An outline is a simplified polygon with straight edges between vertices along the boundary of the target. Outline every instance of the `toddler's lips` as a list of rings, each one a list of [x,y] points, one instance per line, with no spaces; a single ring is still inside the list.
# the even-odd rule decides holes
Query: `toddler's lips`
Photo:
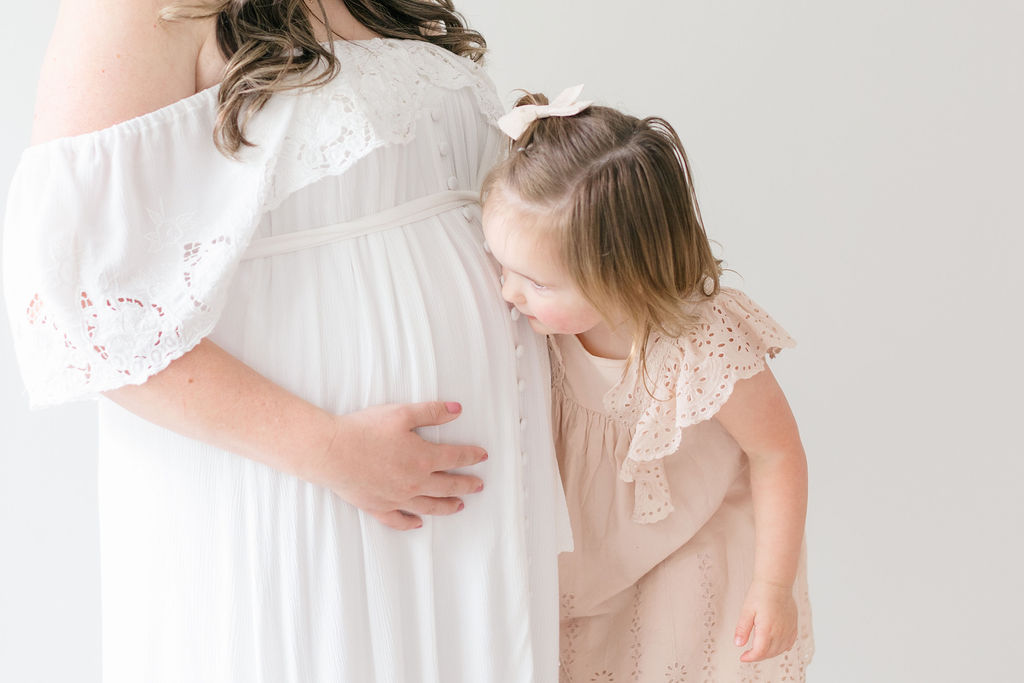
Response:
[[[528,314],[517,306],[513,304],[512,308],[516,310],[518,314],[525,318],[530,319],[535,319],[534,316]]]

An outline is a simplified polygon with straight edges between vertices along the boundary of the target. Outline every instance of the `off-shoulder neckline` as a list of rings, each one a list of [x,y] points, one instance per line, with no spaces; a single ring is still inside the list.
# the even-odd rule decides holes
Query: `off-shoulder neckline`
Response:
[[[146,113],[141,114],[96,130],[73,135],[62,136],[28,146],[23,152],[23,156],[45,151],[53,147],[84,144],[90,141],[96,141],[125,132],[142,131],[168,121],[172,121],[198,109],[209,106],[209,100],[215,99],[221,84],[218,83]],[[357,46],[391,43],[425,45],[437,47],[433,42],[400,38],[374,37],[363,39],[338,39],[331,42],[336,50],[340,45]]]

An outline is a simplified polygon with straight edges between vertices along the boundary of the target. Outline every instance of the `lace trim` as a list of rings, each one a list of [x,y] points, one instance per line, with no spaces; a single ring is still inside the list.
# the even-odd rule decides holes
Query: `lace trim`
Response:
[[[212,332],[224,303],[231,277],[261,215],[301,188],[329,175],[338,175],[379,147],[410,142],[419,119],[440,103],[439,90],[469,90],[492,126],[503,111],[489,79],[477,65],[433,44],[418,41],[376,40],[336,44],[343,57],[340,75],[320,88],[278,93],[251,122],[250,133],[258,147],[244,151],[242,164],[219,157],[211,143],[215,103],[213,88],[154,112],[100,131],[54,141],[27,149],[11,187],[5,236],[6,287],[16,348],[32,404],[36,407],[90,397],[127,384],[140,384],[186,353]],[[194,168],[209,169],[203,181],[225,199],[196,215]],[[126,204],[107,198],[113,188],[137,201]],[[148,158],[148,171],[138,172],[138,158]],[[39,202],[40,197],[62,196],[62,202]],[[94,177],[96,168],[108,169],[105,180]]]
[[[793,347],[796,343],[772,318],[744,294],[724,287],[719,295],[697,305],[701,322],[685,337],[673,339],[658,336],[652,339],[648,363],[654,381],[650,391],[634,369],[632,381],[622,382],[605,395],[605,407],[613,418],[634,421],[636,430],[619,474],[623,481],[636,483],[634,522],[653,523],[665,518],[673,509],[670,492],[660,460],[680,449],[684,428],[712,418],[730,397],[736,382],[753,376],[765,368],[765,356],[774,358],[781,349]]]
[[[272,189],[264,202],[263,211],[273,209],[291,193],[325,176],[339,174],[378,147],[408,143],[413,138],[416,124],[435,104],[431,86],[453,91],[468,89],[475,97],[480,110],[491,125],[496,127],[503,110],[492,83],[480,66],[441,47],[422,41],[376,39],[351,43],[340,42],[335,46],[351,45],[342,60],[341,74],[321,88],[281,92],[265,109],[275,104],[286,108],[286,98],[302,100],[289,124],[290,133],[284,136],[277,163],[268,167],[267,185]],[[287,183],[275,183],[273,178],[285,178]]]

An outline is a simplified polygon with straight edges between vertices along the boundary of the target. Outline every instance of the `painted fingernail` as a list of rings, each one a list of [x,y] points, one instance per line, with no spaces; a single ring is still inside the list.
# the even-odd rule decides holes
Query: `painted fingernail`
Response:
[[[484,490],[484,482],[479,482],[481,483],[477,484],[475,489],[473,489],[473,493],[479,493]]]
[[[488,453],[484,452],[481,458],[481,462],[484,461],[488,460],[489,456]]]
[[[461,412],[462,408],[461,404],[457,402],[446,402],[445,405],[446,408],[449,413],[454,414]]]
[[[457,511],[459,511],[463,510],[465,506],[463,502],[460,502],[457,508]]]
[[[738,646],[742,646],[743,642],[741,638],[737,636],[734,640],[735,645]]]

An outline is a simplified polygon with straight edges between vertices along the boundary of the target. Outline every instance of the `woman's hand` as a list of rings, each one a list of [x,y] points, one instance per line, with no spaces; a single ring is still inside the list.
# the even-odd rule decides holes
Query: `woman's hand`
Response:
[[[461,411],[459,404],[438,402],[376,406],[344,415],[333,415],[279,387],[207,339],[141,385],[129,385],[106,393],[107,397],[138,416],[176,432],[238,454],[325,487],[353,505],[367,511],[388,526],[400,530],[417,528],[423,524],[418,514],[447,515],[461,510],[460,496],[482,490],[483,482],[477,477],[447,472],[484,461],[488,455],[479,447],[429,443],[414,432],[416,428],[447,423],[457,418]]]
[[[735,646],[742,647],[748,644],[752,629],[754,634],[751,647],[740,655],[740,660],[744,662],[755,662],[774,657],[788,650],[794,645],[797,636],[798,616],[797,606],[792,593],[792,587],[755,579],[748,590],[735,632]]]
[[[310,460],[299,473],[304,479],[326,487],[351,504],[370,513],[383,524],[398,530],[414,529],[423,526],[419,515],[450,515],[462,510],[464,506],[460,496],[481,491],[484,483],[476,476],[449,473],[449,470],[475,465],[487,459],[487,453],[480,447],[431,443],[414,432],[416,428],[443,424],[453,420],[462,412],[459,403],[429,402],[425,403],[381,405],[336,417],[334,437],[321,456]]]

